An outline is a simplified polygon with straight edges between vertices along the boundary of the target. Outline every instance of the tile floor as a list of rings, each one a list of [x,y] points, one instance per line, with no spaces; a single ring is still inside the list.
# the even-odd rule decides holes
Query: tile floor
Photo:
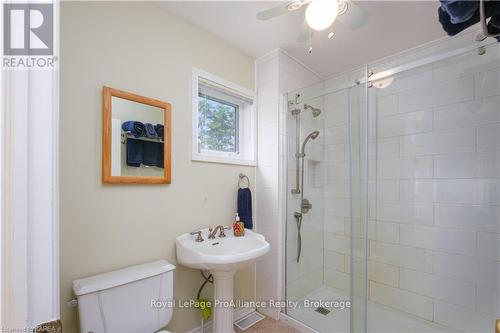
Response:
[[[368,306],[369,314],[370,332],[375,333],[399,333],[403,332],[422,333],[448,333],[452,331],[444,327],[415,318],[411,316],[384,306],[370,302]],[[338,310],[332,309],[328,315],[322,315],[310,308],[299,308],[301,309],[289,310],[288,316],[300,321],[321,332],[342,333],[349,332],[349,310]],[[300,331],[292,327],[281,321],[277,321],[270,318],[266,318],[244,331],[246,333],[299,333]],[[344,300],[349,299],[349,295],[342,291],[324,286],[322,286],[303,298],[305,299],[316,300],[322,299],[325,300]],[[235,327],[236,332],[243,332],[240,330]]]

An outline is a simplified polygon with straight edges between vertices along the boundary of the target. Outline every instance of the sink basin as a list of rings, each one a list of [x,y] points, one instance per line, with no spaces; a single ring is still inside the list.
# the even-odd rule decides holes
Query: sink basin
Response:
[[[259,257],[263,255],[269,251],[270,246],[263,236],[250,230],[245,230],[245,237],[234,237],[232,230],[226,232],[226,237],[222,238],[208,239],[208,229],[202,229],[203,242],[195,242],[196,237],[188,233],[181,235],[176,238],[177,259],[180,264],[191,268],[208,270],[213,271],[231,271],[236,270],[253,262]]]
[[[233,281],[236,270],[253,262],[259,257],[267,253],[270,249],[270,244],[266,241],[264,236],[246,229],[244,237],[235,237],[232,230],[226,232],[226,237],[220,238],[217,235],[215,239],[208,239],[208,229],[202,229],[203,242],[195,242],[197,236],[193,236],[188,233],[178,236],[176,240],[177,260],[179,264],[196,269],[209,270],[213,276],[214,282],[213,325],[213,333],[229,333],[234,332],[233,325],[233,309],[232,305],[233,297]]]

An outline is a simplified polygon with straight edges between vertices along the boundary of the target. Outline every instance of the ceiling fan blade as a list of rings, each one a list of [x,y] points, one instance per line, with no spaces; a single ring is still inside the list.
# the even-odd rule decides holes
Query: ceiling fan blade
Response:
[[[301,27],[299,34],[297,38],[297,42],[303,42],[308,41],[311,36],[311,39],[314,33],[314,30],[311,29],[305,21]]]
[[[353,1],[347,1],[348,6],[347,11],[343,14],[338,16],[337,19],[339,21],[343,24],[354,30],[361,27],[367,22],[368,18],[368,12],[359,6]]]
[[[287,8],[288,4],[288,3],[281,5],[280,5],[264,11],[262,11],[256,14],[256,18],[260,20],[268,20],[278,16],[280,16],[289,12],[288,7]]]

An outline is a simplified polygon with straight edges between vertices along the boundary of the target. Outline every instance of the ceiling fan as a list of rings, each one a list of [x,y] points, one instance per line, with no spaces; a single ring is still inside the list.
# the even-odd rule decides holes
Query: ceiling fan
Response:
[[[297,41],[302,42],[308,40],[312,35],[314,31],[319,31],[324,30],[331,26],[337,18],[343,24],[354,30],[364,25],[368,17],[368,13],[352,1],[348,0],[293,0],[256,14],[256,18],[260,20],[267,20],[296,11],[307,5],[305,15],[305,20]],[[329,38],[334,35],[330,32]]]

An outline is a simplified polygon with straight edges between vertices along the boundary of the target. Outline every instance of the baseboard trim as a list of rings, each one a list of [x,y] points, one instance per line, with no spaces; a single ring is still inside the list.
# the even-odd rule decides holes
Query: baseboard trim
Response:
[[[238,308],[233,310],[233,321],[235,322],[252,313],[256,311],[256,309],[254,308]],[[205,322],[203,326],[204,326],[203,333],[211,333],[212,331],[212,321],[210,320]],[[201,325],[189,331],[187,332],[189,333],[200,333],[202,332]]]

